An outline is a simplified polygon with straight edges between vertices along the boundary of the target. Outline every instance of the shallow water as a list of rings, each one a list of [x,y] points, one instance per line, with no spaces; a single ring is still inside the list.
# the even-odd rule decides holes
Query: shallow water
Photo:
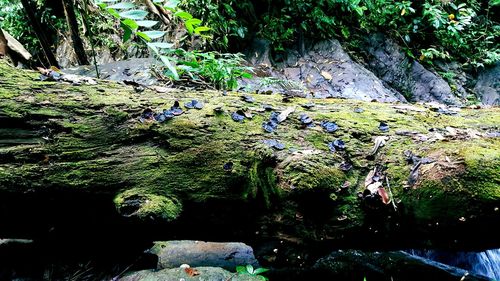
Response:
[[[481,252],[454,252],[430,250],[410,250],[409,253],[443,263],[464,269],[476,274],[482,275],[496,280],[500,280],[500,249],[492,249]]]

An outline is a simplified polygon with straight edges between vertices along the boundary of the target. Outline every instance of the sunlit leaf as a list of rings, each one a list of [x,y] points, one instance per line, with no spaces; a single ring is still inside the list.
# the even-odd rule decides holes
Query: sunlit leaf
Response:
[[[190,34],[194,32],[194,27],[190,24],[187,22],[186,21],[185,26],[187,30],[189,34],[190,32]]]
[[[202,23],[202,20],[196,18],[192,18],[186,21],[186,23],[188,23],[194,26],[198,25]]]
[[[123,2],[119,3],[109,6],[109,8],[118,9],[131,9],[135,7],[135,5],[133,3],[129,2]]]
[[[136,22],[138,26],[146,27],[149,28],[157,24],[158,22],[159,21],[145,20],[141,20],[143,21],[138,21]]]
[[[185,20],[188,20],[193,18],[193,17],[190,13],[183,11],[179,11],[175,13],[175,16],[177,16]]]
[[[173,47],[174,45],[173,43],[161,42],[150,42],[152,43],[147,43],[148,46],[151,46],[156,48],[165,49],[169,49]]]
[[[212,29],[206,26],[200,26],[194,29],[194,33],[199,34],[199,33],[211,30]]]
[[[254,274],[259,275],[257,274],[261,274],[270,270],[266,268],[257,268],[256,270],[255,268]]]
[[[137,32],[136,35],[140,37],[146,41],[146,42],[150,42],[151,40],[151,39],[148,35],[143,32]]]
[[[254,273],[254,269],[252,265],[248,264],[247,266],[246,264],[246,269],[248,273],[252,274]]]
[[[154,30],[152,31],[144,31],[143,33],[147,35],[150,39],[156,39],[160,38],[164,36],[166,32],[162,31],[158,31]]]
[[[178,5],[180,1],[178,0],[171,0],[167,1],[164,5],[164,8],[167,9],[175,9]]]
[[[126,25],[128,27],[133,30],[136,30],[138,27],[138,25],[136,21],[131,19],[126,19],[122,21],[122,24]]]
[[[169,57],[164,56],[160,56],[161,61],[162,61],[172,74],[172,78],[175,80],[178,80],[179,78],[178,72],[177,71],[175,67],[173,66],[168,58]]]
[[[114,17],[118,19],[120,19],[120,16],[117,11],[111,8],[108,8],[107,11]]]
[[[128,11],[127,11],[119,13],[119,14],[121,17],[135,20],[141,20],[145,18],[148,14],[148,12],[143,10],[130,10]]]

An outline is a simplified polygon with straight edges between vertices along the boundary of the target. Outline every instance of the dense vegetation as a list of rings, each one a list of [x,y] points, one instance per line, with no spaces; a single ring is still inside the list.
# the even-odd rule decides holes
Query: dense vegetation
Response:
[[[185,5],[196,15],[205,20],[214,30],[216,38],[220,38],[213,47],[222,48],[230,46],[230,42],[257,36],[266,38],[271,41],[275,51],[280,51],[305,38],[327,38],[336,37],[355,43],[363,35],[371,32],[384,31],[390,34],[407,47],[409,55],[422,60],[431,60],[435,58],[459,60],[467,65],[476,66],[495,63],[500,58],[499,42],[500,26],[496,19],[500,2],[496,0],[487,1],[471,0],[452,1],[447,0],[405,1],[373,0],[281,0],[276,1],[264,0],[224,1],[205,0],[201,1],[186,1]]]
[[[500,57],[499,41],[500,26],[497,20],[500,0],[435,0],[413,1],[363,0],[241,0],[194,0],[146,1],[123,2],[111,0],[92,2],[84,0],[77,0],[74,5],[84,39],[92,43],[92,37],[96,46],[124,52],[129,45],[120,42],[116,37],[135,43],[156,39],[160,42],[168,42],[167,48],[159,55],[156,49],[151,50],[166,62],[167,76],[175,80],[179,77],[177,70],[191,78],[213,73],[194,63],[209,60],[208,67],[214,67],[213,59],[227,57],[218,53],[200,54],[191,50],[242,51],[253,38],[265,38],[271,42],[273,55],[279,60],[288,48],[297,48],[303,52],[306,40],[337,37],[353,48],[358,48],[367,34],[382,31],[390,35],[406,48],[408,56],[430,64],[435,59],[460,61],[465,67],[475,68],[496,63]],[[37,36],[28,22],[24,7],[16,0],[1,0],[0,5],[0,15],[2,27],[23,43],[41,60]],[[54,49],[67,29],[61,7],[65,1],[53,1],[38,0],[32,5],[47,33]],[[235,74],[229,71],[208,78],[219,88],[233,88],[234,82],[220,82],[222,76],[224,81],[242,75],[245,69],[235,69]],[[160,15],[149,12],[148,3],[166,10],[171,15],[162,21]],[[238,57],[229,57],[228,61],[233,68],[241,61]],[[141,32],[134,20],[139,20],[149,31]],[[145,13],[133,13],[125,18],[118,12],[141,11]],[[170,66],[171,62],[183,64],[182,68]],[[117,7],[111,13],[106,7]],[[179,26],[185,28],[185,32],[179,32]],[[85,25],[85,18],[92,24]]]

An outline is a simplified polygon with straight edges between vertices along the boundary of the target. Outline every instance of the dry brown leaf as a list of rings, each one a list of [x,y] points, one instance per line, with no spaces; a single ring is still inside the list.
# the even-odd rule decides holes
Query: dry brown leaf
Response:
[[[196,276],[200,274],[196,269],[192,268],[185,268],[184,270],[188,275],[190,277]]]

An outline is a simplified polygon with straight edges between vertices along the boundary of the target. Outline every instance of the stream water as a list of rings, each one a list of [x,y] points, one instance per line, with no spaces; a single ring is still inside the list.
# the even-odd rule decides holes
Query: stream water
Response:
[[[456,252],[456,253],[444,251],[430,250],[414,250],[408,251],[412,254],[460,268],[470,271],[470,272],[488,277],[494,280],[500,280],[500,249],[491,249],[481,252]]]

